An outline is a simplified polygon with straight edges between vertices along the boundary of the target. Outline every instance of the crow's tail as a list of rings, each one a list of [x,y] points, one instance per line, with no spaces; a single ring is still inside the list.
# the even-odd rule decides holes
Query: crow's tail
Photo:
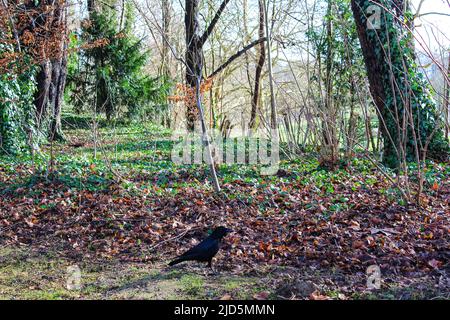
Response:
[[[186,260],[183,258],[178,258],[174,260],[169,263],[169,266],[172,266],[182,262]]]

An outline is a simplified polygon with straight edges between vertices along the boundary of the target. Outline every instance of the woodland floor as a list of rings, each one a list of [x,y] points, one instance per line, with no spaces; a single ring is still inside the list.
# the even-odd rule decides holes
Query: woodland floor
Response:
[[[312,156],[304,156],[297,160],[283,160],[277,176],[260,176],[256,166],[220,166],[219,174],[223,192],[219,195],[212,192],[205,166],[176,166],[170,161],[171,141],[169,132],[149,125],[101,130],[102,141],[95,161],[89,130],[66,130],[68,143],[46,147],[43,153],[34,157],[0,157],[0,299],[12,299],[287,299],[291,298],[310,299],[450,299],[449,231],[450,165],[428,163],[425,175],[425,189],[420,206],[404,203],[398,191],[370,162],[357,157],[349,164],[334,171],[323,169]],[[226,240],[214,263],[218,275],[206,274],[207,268],[194,263],[168,268],[167,262],[200,239],[215,225],[224,225],[235,230]],[[366,286],[366,268],[377,264],[381,269],[382,289],[369,291]],[[67,267],[76,265],[81,269],[82,286],[80,290],[66,290]],[[54,155],[52,170],[49,169],[51,148]]]

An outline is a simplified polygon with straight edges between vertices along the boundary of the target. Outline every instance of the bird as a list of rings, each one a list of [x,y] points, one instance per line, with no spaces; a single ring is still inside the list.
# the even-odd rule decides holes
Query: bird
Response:
[[[168,264],[172,266],[185,261],[189,261],[208,262],[208,267],[214,272],[212,265],[212,258],[216,255],[219,250],[219,246],[221,241],[227,234],[232,232],[232,230],[223,226],[219,226],[205,239],[197,245],[176,258]]]

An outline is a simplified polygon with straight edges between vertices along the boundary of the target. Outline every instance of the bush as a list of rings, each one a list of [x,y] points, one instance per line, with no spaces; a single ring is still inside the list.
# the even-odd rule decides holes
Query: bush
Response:
[[[0,153],[12,154],[14,155],[24,150],[30,144],[29,139],[30,136],[36,137],[34,122],[34,112],[33,97],[36,87],[33,70],[30,70],[18,75],[7,73],[0,74]]]

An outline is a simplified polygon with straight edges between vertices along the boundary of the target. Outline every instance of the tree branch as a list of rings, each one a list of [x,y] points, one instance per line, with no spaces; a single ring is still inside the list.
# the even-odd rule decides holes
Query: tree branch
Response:
[[[249,44],[233,55],[224,63],[216,69],[213,73],[208,76],[208,78],[213,77],[222,71],[227,67],[235,60],[241,56],[246,52],[255,46],[264,41],[266,41],[267,37],[265,37],[254,41]]]
[[[223,0],[223,1],[215,15],[208,27],[203,34],[200,39],[200,46],[201,46],[205,43],[209,36],[212,32],[214,28],[221,16],[225,8],[230,0]]]
[[[449,17],[450,15],[450,14],[446,13],[436,12],[428,12],[426,13],[425,13],[417,15],[417,18],[421,18],[428,15],[436,15],[445,16]]]

